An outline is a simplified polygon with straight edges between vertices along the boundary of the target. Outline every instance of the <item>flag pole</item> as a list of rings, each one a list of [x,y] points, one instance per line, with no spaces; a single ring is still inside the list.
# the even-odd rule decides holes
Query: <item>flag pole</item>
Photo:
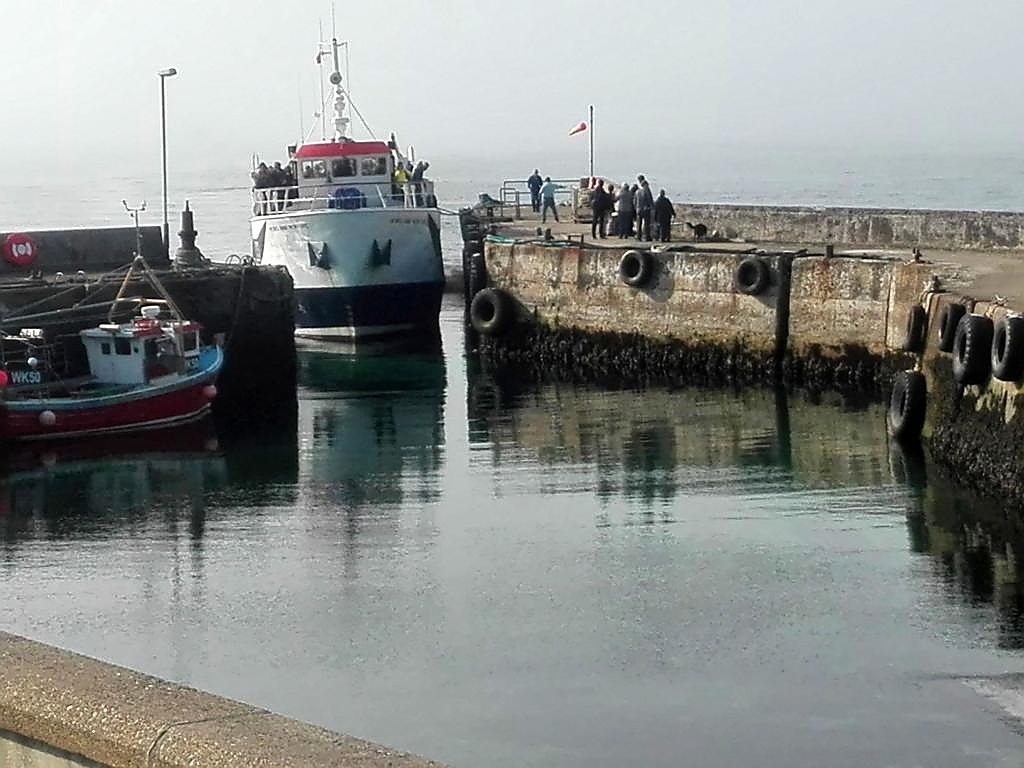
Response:
[[[589,142],[589,177],[594,178],[594,109],[593,105],[589,105],[589,125],[590,129]]]

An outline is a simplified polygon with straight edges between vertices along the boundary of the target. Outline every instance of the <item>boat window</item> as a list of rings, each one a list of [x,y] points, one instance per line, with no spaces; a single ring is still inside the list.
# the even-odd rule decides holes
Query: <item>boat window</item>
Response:
[[[361,175],[366,176],[379,176],[387,174],[387,161],[385,156],[375,156],[373,157],[363,157],[361,160]]]
[[[101,342],[100,348],[103,355],[111,355],[111,347],[110,343],[106,342]]]
[[[302,175],[304,179],[323,178],[327,178],[327,165],[325,160],[307,160],[302,162]]]
[[[118,337],[114,339],[114,345],[115,353],[119,355],[130,355],[132,351],[131,348],[131,339]]]
[[[351,177],[356,175],[356,166],[355,159],[350,157],[335,158],[332,163],[332,173],[333,177]]]
[[[183,349],[186,351],[191,351],[197,349],[197,333],[193,332],[190,332],[183,335]]]

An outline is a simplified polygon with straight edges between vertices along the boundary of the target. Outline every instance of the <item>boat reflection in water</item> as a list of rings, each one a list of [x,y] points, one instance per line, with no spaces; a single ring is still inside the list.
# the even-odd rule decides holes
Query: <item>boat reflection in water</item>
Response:
[[[8,543],[23,538],[60,538],[99,534],[122,525],[141,523],[151,516],[166,517],[169,510],[182,510],[188,518],[192,537],[201,538],[205,519],[204,493],[227,481],[226,465],[210,418],[198,422],[157,431],[47,443],[30,443],[6,446],[0,454],[0,531],[5,531]]]
[[[300,487],[303,493],[328,494],[346,510],[373,506],[372,514],[380,514],[387,506],[435,501],[439,498],[439,479],[445,443],[444,424],[445,364],[439,339],[432,337],[408,342],[359,347],[358,354],[350,345],[304,343],[299,352],[299,383]]]

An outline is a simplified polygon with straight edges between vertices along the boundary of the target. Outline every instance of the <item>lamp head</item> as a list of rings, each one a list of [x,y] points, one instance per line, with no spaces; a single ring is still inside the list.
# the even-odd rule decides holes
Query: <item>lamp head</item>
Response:
[[[177,74],[177,70],[173,67],[164,69],[158,71],[158,76],[162,78],[167,77],[175,76]]]

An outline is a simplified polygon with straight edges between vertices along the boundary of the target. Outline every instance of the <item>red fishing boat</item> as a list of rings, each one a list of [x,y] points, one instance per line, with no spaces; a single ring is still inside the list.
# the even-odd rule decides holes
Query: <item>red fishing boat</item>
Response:
[[[198,419],[208,411],[216,394],[215,381],[224,361],[220,346],[202,344],[200,324],[183,319],[172,299],[156,281],[162,299],[122,299],[120,291],[111,307],[110,318],[120,302],[131,301],[142,304],[139,315],[125,322],[108,322],[80,331],[77,336],[84,348],[88,370],[73,376],[64,368],[59,375],[55,359],[68,357],[53,344],[47,344],[41,332],[24,328],[19,334],[4,336],[0,348],[2,356],[0,415],[0,437],[12,440],[60,438],[157,428]],[[153,281],[157,280],[139,258],[136,263]]]

